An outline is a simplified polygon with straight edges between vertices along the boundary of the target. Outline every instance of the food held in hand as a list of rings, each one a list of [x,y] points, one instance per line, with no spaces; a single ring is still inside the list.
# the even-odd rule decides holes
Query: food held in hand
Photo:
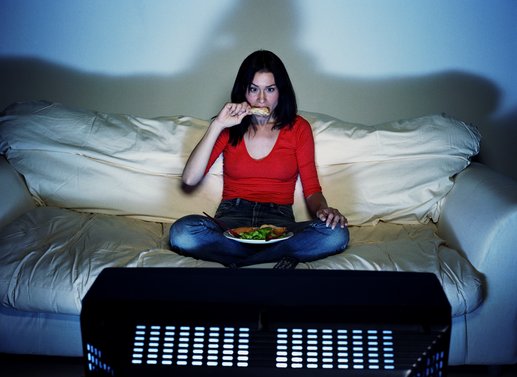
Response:
[[[265,116],[269,116],[270,114],[270,109],[267,107],[252,107],[250,110],[250,111],[252,115]]]

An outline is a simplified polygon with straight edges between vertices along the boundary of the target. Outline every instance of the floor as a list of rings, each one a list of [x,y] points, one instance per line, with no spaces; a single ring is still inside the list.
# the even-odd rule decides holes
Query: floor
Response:
[[[0,354],[0,372],[2,376],[15,377],[27,377],[31,376],[46,377],[85,377],[82,365],[82,360],[77,358],[30,357]],[[493,376],[504,377],[517,377],[517,365],[510,367],[504,367],[499,371],[489,370],[485,367],[450,367],[448,377],[489,377]]]

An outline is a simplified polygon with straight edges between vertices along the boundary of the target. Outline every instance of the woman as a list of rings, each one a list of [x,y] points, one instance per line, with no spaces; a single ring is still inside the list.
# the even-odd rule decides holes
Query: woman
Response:
[[[273,52],[260,50],[253,53],[244,60],[238,72],[231,95],[231,102],[226,104],[214,119],[188,159],[182,177],[184,184],[192,186],[199,184],[219,155],[223,152],[223,174],[224,180],[222,200],[214,216],[217,222],[200,215],[190,215],[176,221],[171,228],[170,239],[172,248],[179,253],[201,259],[218,262],[228,266],[240,266],[277,261],[277,268],[292,268],[299,262],[311,261],[341,252],[345,249],[349,238],[346,218],[337,209],[329,207],[321,190],[315,165],[313,135],[309,123],[297,114],[297,105],[294,90],[284,65]],[[229,228],[245,226],[257,227],[266,224],[285,227],[295,235],[280,242],[258,245],[241,243],[224,236],[221,224]],[[292,209],[295,185],[299,175],[307,206],[315,220],[302,222],[295,221]],[[256,114],[254,108],[266,109],[265,113]]]

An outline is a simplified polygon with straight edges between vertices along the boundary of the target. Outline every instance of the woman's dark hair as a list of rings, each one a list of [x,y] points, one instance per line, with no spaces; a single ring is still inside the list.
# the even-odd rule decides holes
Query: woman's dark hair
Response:
[[[272,114],[276,122],[274,129],[280,129],[286,126],[291,127],[294,123],[297,113],[297,105],[295,93],[290,79],[286,69],[280,58],[270,51],[260,50],[249,55],[242,63],[237,74],[231,94],[231,101],[234,103],[240,103],[246,101],[246,94],[257,72],[268,72],[273,74],[279,94],[278,104]],[[230,143],[234,146],[240,142],[251,124],[251,116],[246,116],[239,125],[230,128]]]

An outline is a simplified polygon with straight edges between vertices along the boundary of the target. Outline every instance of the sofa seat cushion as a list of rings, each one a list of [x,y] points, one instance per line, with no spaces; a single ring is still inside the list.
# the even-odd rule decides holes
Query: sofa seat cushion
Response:
[[[28,212],[0,230],[0,296],[2,305],[24,311],[79,314],[83,297],[101,270],[108,267],[223,267],[218,264],[181,256],[167,249],[169,224],[147,221],[119,216],[86,213],[51,207],[38,207]],[[351,243],[344,253],[318,261],[299,265],[299,268],[340,269],[432,272],[437,275],[452,306],[453,315],[459,315],[474,310],[481,302],[480,276],[468,262],[455,251],[446,247],[436,235],[434,225],[401,225],[380,223],[375,226],[351,227]],[[272,263],[253,267],[272,268]]]
[[[452,307],[452,315],[456,316],[473,311],[480,305],[483,299],[483,276],[459,252],[448,247],[443,240],[436,235],[436,227],[433,223],[419,225],[413,224],[407,224],[401,225],[381,222],[374,226],[350,227],[351,243],[344,253],[308,263],[308,268],[385,271],[432,272],[437,276]]]
[[[85,213],[52,207],[38,207],[28,212],[0,230],[0,296],[3,304],[19,310],[71,314],[79,314],[81,307],[81,300],[99,273],[106,267],[137,267],[141,265],[140,259],[148,249],[165,248],[168,243],[168,225],[118,216]],[[192,267],[205,263],[178,256],[175,265]]]

